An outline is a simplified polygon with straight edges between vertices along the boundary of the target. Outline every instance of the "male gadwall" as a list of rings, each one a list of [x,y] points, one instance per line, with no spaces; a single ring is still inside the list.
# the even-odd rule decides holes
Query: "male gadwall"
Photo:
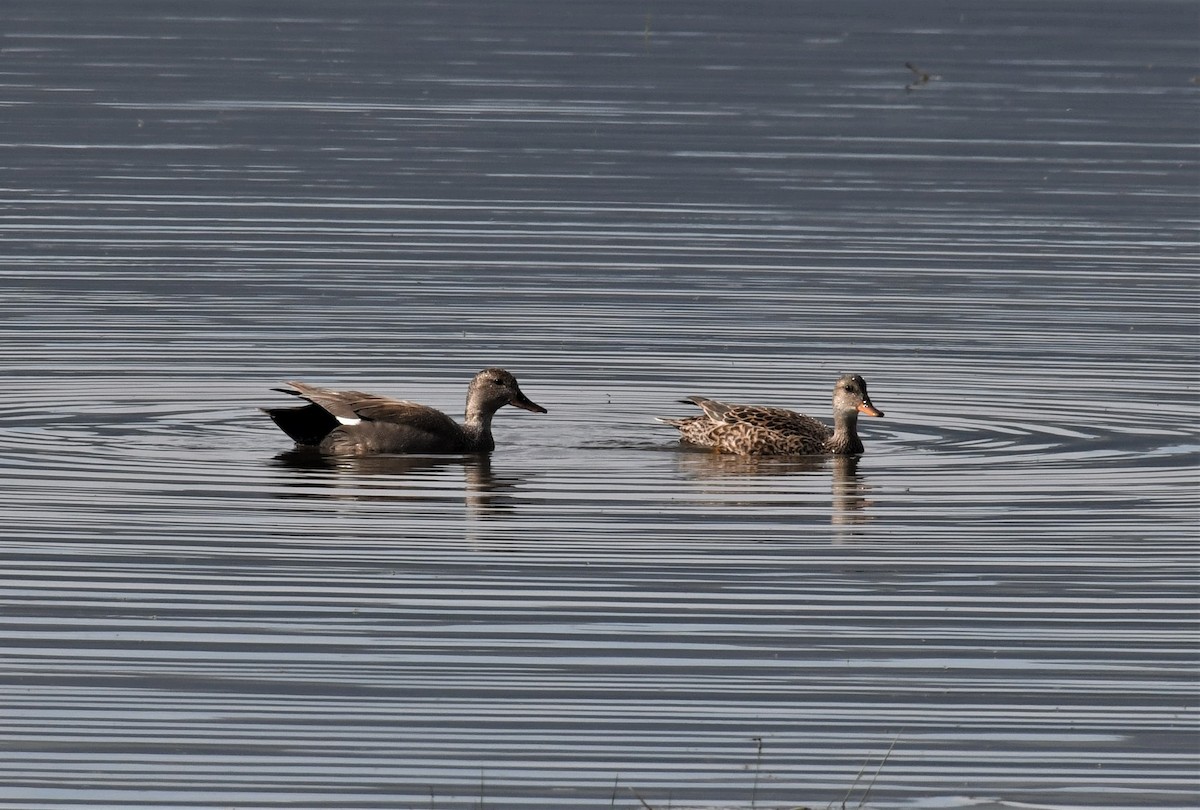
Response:
[[[856,431],[858,413],[880,417],[884,415],[870,401],[864,379],[857,375],[845,375],[838,379],[833,391],[834,429],[808,416],[787,409],[752,405],[735,405],[697,396],[680,401],[694,403],[704,411],[703,415],[681,418],[664,418],[659,420],[678,427],[683,441],[737,455],[814,455],[818,454],[859,455],[864,449]]]
[[[444,413],[429,406],[356,391],[337,391],[290,381],[291,389],[273,389],[309,401],[305,406],[262,409],[297,445],[316,448],[324,453],[346,455],[395,454],[449,454],[491,452],[495,445],[491,430],[492,417],[503,406],[510,405],[537,413],[548,412],[523,394],[514,376],[504,369],[488,368],[475,375],[468,389],[464,424],[460,425]]]

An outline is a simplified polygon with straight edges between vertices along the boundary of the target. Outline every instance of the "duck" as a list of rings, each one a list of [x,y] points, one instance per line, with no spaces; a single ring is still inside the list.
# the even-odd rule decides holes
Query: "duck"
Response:
[[[812,417],[783,408],[755,405],[729,404],[701,396],[688,397],[680,402],[697,405],[704,412],[700,415],[678,418],[662,418],[658,420],[678,428],[683,442],[713,449],[717,452],[745,456],[776,455],[820,455],[853,456],[863,454],[864,447],[857,433],[858,414],[881,418],[884,414],[871,403],[864,378],[855,374],[845,374],[838,379],[833,390],[834,428]]]
[[[547,409],[535,403],[522,392],[514,375],[502,368],[486,368],[475,375],[468,388],[464,423],[460,424],[440,410],[421,404],[358,391],[340,391],[296,381],[287,381],[288,388],[271,389],[308,401],[304,406],[261,409],[301,448],[313,448],[328,455],[361,456],[384,454],[453,454],[490,453],[496,447],[492,432],[492,418],[501,407],[509,405],[536,413],[547,413]]]

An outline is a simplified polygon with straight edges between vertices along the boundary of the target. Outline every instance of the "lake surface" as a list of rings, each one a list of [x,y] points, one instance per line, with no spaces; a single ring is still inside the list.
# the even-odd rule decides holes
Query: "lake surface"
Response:
[[[6,4],[0,40],[0,642],[0,806],[7,808],[738,808],[1193,807],[1200,803],[1197,529],[1200,504],[1197,4],[1191,2],[801,3],[299,3]],[[302,459],[257,408],[285,402],[269,389],[291,378],[415,399],[460,415],[467,380],[485,365],[507,366],[548,415],[501,410],[491,458]],[[655,417],[687,414],[687,394],[792,407],[827,419],[832,383],[841,372],[862,373],[884,418],[861,420],[862,459],[732,459],[686,450]]]

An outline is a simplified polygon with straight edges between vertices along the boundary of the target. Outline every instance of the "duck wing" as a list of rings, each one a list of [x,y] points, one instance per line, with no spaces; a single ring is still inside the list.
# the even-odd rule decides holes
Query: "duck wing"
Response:
[[[437,409],[421,404],[358,391],[339,391],[310,385],[296,381],[288,381],[294,390],[286,392],[307,400],[323,409],[344,425],[354,425],[365,421],[409,426],[416,430],[428,433],[459,435],[462,429],[452,418]]]
[[[822,422],[806,415],[786,409],[766,406],[730,404],[702,397],[690,397],[687,401],[694,403],[703,410],[709,419],[727,425],[745,425],[784,434],[797,434],[826,438],[833,435],[833,429]]]

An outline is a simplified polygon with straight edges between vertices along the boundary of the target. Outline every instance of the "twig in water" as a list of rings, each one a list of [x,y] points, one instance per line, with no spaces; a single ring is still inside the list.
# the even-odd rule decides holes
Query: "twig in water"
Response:
[[[761,771],[761,767],[763,748],[763,739],[760,737],[754,737],[753,739],[756,743],[757,748],[754,777],[751,799],[751,810],[756,810],[757,802],[757,793]]]
[[[636,791],[631,788],[629,788],[630,793],[633,795],[646,810],[654,810],[654,808],[645,801]]]
[[[906,62],[905,67],[909,69],[915,76],[914,80],[906,86],[906,92],[910,92],[916,88],[924,85],[933,80],[940,79],[941,77],[924,70],[916,66],[910,62]]]
[[[881,760],[873,776],[855,810],[862,810],[868,797],[882,770],[899,740],[901,733],[897,733]],[[849,787],[840,804],[840,810],[846,810],[851,795],[860,782],[869,764],[869,756],[863,763],[859,771]],[[832,800],[827,806],[826,810],[831,810],[833,803]]]
[[[863,775],[870,759],[864,761],[860,769],[848,789],[840,804],[841,810],[846,810],[846,805],[855,787]],[[833,800],[827,806],[826,810],[830,810],[833,806]]]
[[[888,760],[900,737],[898,733],[885,753],[858,805],[859,810],[863,807],[884,765]]]

